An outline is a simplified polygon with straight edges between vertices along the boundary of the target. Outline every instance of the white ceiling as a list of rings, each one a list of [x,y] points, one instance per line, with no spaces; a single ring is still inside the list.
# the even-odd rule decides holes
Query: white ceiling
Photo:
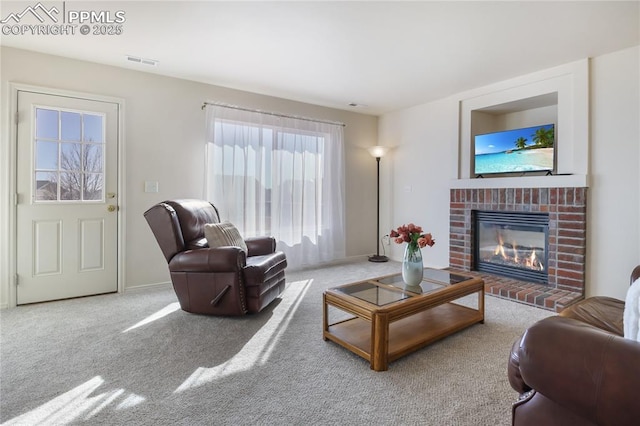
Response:
[[[124,11],[123,35],[105,36],[90,35],[56,36],[4,35],[0,41],[4,45],[171,76],[336,108],[349,109],[368,114],[379,114],[416,105],[481,86],[581,59],[600,55],[640,44],[640,2],[583,1],[553,2],[542,1],[522,2],[513,1],[369,2],[234,2],[200,1],[77,2],[66,1],[66,10]],[[1,19],[36,2],[3,2],[0,11]],[[157,68],[136,64],[126,60],[126,55],[159,60]],[[49,7],[63,2],[43,2]],[[347,105],[352,102],[363,105],[355,108]]]

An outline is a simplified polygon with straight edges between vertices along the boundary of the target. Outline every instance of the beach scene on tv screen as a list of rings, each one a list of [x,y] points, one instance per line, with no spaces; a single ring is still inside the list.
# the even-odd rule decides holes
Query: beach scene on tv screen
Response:
[[[554,150],[555,136],[553,124],[542,125],[475,136],[475,174],[482,174],[539,171],[551,171],[554,167]]]

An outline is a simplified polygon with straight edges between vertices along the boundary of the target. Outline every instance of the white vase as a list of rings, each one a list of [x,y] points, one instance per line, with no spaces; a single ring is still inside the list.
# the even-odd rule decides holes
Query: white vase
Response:
[[[416,242],[409,242],[405,249],[402,265],[402,275],[403,281],[407,287],[419,287],[423,277],[423,262],[421,250]]]

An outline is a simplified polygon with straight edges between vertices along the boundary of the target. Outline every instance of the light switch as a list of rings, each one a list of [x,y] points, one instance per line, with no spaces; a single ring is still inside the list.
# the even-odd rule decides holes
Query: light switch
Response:
[[[145,181],[144,186],[144,192],[147,193],[157,193],[159,190],[159,186],[157,181]]]

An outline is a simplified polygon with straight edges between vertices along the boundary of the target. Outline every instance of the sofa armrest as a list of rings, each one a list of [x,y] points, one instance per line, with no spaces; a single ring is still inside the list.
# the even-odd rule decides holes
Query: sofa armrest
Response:
[[[523,383],[570,411],[596,424],[635,425],[640,417],[640,409],[635,392],[640,384],[640,343],[617,336],[571,318],[553,316],[539,321],[526,331],[520,344],[519,355],[519,368]]]
[[[268,236],[263,236],[259,237],[251,237],[244,239],[248,249],[247,256],[259,256],[271,254],[275,252],[276,248],[276,242],[274,237]]]
[[[198,249],[196,250],[189,250],[176,254],[169,263],[169,268],[171,272],[240,272],[246,265],[246,256],[243,250],[238,247],[232,246]]]
[[[507,366],[508,378],[511,387],[515,390],[521,395],[531,390],[531,389],[524,381],[521,375],[520,371],[520,367],[519,354],[522,337],[515,341],[512,347]]]

